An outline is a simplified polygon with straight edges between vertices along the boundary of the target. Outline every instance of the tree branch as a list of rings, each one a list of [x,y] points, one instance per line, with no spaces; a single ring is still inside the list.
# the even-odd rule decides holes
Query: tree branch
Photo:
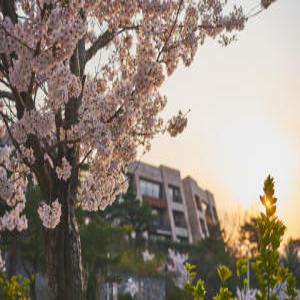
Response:
[[[158,62],[160,58],[160,57],[165,50],[170,39],[176,26],[180,12],[181,8],[183,4],[183,0],[180,0],[176,14],[175,19],[170,30],[168,35],[163,46],[158,54],[157,59],[156,61]]]
[[[87,62],[96,54],[98,50],[104,47],[114,38],[115,35],[116,34],[111,31],[108,30],[98,37],[98,38],[86,52],[85,62]]]
[[[0,90],[0,98],[4,98],[8,99],[12,101],[15,101],[15,97],[14,97],[13,93],[12,93],[8,91],[6,91]]]
[[[128,30],[136,30],[140,27],[138,25],[135,25],[127,27],[122,27],[119,31],[115,32],[113,31],[107,30],[101,35],[98,38],[88,50],[86,51],[85,62],[86,63],[97,53],[99,49],[103,48],[109,44],[116,36]]]

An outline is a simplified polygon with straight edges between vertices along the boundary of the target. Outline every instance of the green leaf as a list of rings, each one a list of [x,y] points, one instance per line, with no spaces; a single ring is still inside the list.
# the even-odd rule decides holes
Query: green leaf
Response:
[[[246,273],[248,268],[247,265],[247,261],[248,263],[247,259],[243,258],[241,258],[237,260],[236,264],[236,268],[237,276],[240,277],[241,277],[242,274]]]
[[[222,284],[226,282],[232,275],[232,272],[227,266],[223,265],[219,265],[217,269],[217,272],[220,279],[222,283]]]

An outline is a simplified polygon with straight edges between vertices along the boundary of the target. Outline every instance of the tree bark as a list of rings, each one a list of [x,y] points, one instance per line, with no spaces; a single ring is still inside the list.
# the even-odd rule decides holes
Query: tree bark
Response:
[[[47,230],[46,235],[46,246],[47,270],[50,298],[52,300],[83,300],[83,279],[82,272],[81,249],[81,245],[78,226],[75,211],[74,202],[69,194],[62,204],[62,212],[61,221],[58,226],[54,229]]]
[[[79,151],[79,146],[77,145],[72,148],[62,147],[58,147],[58,162],[64,155],[72,167],[72,174],[66,183],[56,179],[56,174],[52,177],[53,182],[52,188],[54,193],[49,195],[52,200],[58,198],[62,206],[62,213],[60,222],[55,229],[47,230],[46,231],[47,269],[51,300],[82,300],[84,297],[84,284],[81,251],[81,245],[79,231],[76,215],[75,207],[79,173],[78,174]],[[84,40],[80,40],[70,60],[70,69],[73,74],[79,77],[83,83],[84,61]],[[68,129],[78,122],[78,111],[81,100],[81,95],[77,98],[70,98],[65,107],[65,121],[64,128]],[[56,123],[61,117],[61,112],[56,117]],[[58,129],[62,124],[56,124]]]

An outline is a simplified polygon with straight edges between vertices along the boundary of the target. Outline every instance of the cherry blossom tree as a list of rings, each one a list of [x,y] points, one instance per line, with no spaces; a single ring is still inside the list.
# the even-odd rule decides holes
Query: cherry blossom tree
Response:
[[[81,249],[75,212],[80,208],[91,211],[103,210],[115,200],[116,196],[127,190],[126,169],[129,163],[135,159],[138,146],[149,151],[151,141],[156,134],[167,131],[173,137],[183,130],[187,123],[186,114],[180,112],[170,120],[164,120],[159,116],[166,104],[166,99],[159,90],[165,79],[173,73],[180,63],[186,66],[191,64],[197,50],[205,41],[207,37],[216,38],[225,46],[233,40],[236,32],[242,30],[249,17],[258,13],[269,6],[275,0],[264,0],[249,14],[244,13],[243,8],[235,6],[230,7],[222,0],[23,0],[0,0],[0,136],[7,143],[0,150],[0,199],[7,207],[7,211],[0,218],[0,230],[21,231],[27,229],[27,219],[23,212],[26,204],[24,194],[29,176],[40,186],[44,199],[37,212],[45,229],[47,271],[52,299],[82,299],[84,287],[82,276]],[[88,171],[82,172],[83,165],[88,166]]]

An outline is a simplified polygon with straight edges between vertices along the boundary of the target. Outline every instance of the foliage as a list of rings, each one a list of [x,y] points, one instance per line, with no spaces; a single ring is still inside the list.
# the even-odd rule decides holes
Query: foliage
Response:
[[[124,293],[126,294],[119,294],[118,296],[118,300],[134,300],[134,298],[128,293]]]
[[[226,285],[227,281],[232,277],[232,272],[227,266],[223,265],[219,265],[217,268],[217,272],[221,285],[219,291],[213,298],[213,300],[233,300],[233,295],[229,288]]]
[[[196,266],[195,270],[197,274],[197,278],[205,278],[206,284],[206,297],[211,299],[218,290],[220,286],[218,275],[215,271],[220,264],[226,265],[230,267],[230,268],[234,268],[235,264],[235,258],[231,251],[231,249],[226,242],[223,237],[223,232],[221,229],[219,224],[214,225],[209,225],[209,231],[210,235],[205,239],[199,242],[199,244],[190,248],[189,253],[190,258],[189,260],[192,264]],[[232,288],[238,284],[235,278],[232,278],[227,284]]]
[[[300,259],[299,255],[300,245],[300,239],[289,239],[284,249],[284,253],[282,258],[282,262],[285,267],[288,268],[295,277],[297,282],[297,286],[299,289],[300,285]]]
[[[182,289],[176,286],[172,277],[170,274],[166,274],[165,281],[166,279],[166,300],[188,300],[192,299],[192,296],[184,289]]]
[[[144,261],[142,256],[140,252],[135,250],[131,248],[125,250],[123,248],[123,252],[118,265],[118,270],[132,273],[136,273],[140,275],[151,276],[163,276],[163,273],[161,274],[164,265],[163,260],[164,260],[162,256],[155,255],[153,259],[148,261]]]
[[[285,225],[275,216],[277,198],[274,197],[274,181],[272,177],[268,176],[264,184],[264,195],[259,197],[265,209],[265,213],[261,213],[260,217],[258,218],[256,227],[258,234],[259,254],[256,260],[253,264],[254,269],[258,278],[259,290],[256,296],[257,300],[265,300],[276,299],[276,296],[270,294],[272,290],[279,283],[287,282],[287,286],[286,291],[289,298],[287,299],[294,299],[296,295],[294,288],[294,279],[287,269],[280,266],[280,258],[279,249],[285,230]]]
[[[280,289],[284,288],[285,300],[292,300],[296,298],[297,294],[295,288],[295,279],[287,268],[280,266],[280,260],[279,249],[285,229],[285,227],[275,214],[276,210],[276,204],[277,200],[274,196],[274,179],[269,175],[264,182],[264,195],[259,197],[265,209],[265,213],[261,213],[257,219],[256,230],[256,234],[258,238],[258,255],[252,265],[255,271],[258,280],[259,288],[255,295],[257,300],[279,300]],[[204,282],[201,278],[195,281],[196,275],[194,271],[195,267],[187,262],[186,267],[189,277],[184,288],[193,296],[194,300],[204,300],[205,291]],[[213,298],[213,300],[229,300],[234,299],[232,291],[226,286],[227,282],[233,273],[226,265],[219,265],[217,268],[217,273],[221,283],[219,291]],[[236,274],[240,279],[247,271],[247,260],[242,258],[236,262]],[[243,287],[245,293],[248,285],[247,278],[243,278]],[[276,294],[274,291],[277,289]]]
[[[195,266],[192,265],[187,262],[185,265],[187,271],[188,277],[184,287],[186,291],[190,293],[193,297],[194,300],[204,300],[204,297],[206,293],[204,285],[204,281],[200,279],[198,280],[197,281],[195,285],[193,285],[193,280],[195,279],[196,275],[195,271],[194,273]]]
[[[242,286],[240,289],[241,292],[246,293],[246,292],[249,288],[249,278],[243,275],[250,271],[249,268],[250,267],[249,262],[248,260],[244,258],[241,258],[237,260],[236,265],[236,274],[239,279],[242,280]]]
[[[9,278],[8,278],[2,273],[0,273],[0,299],[7,300],[30,300],[29,296],[28,295],[30,288],[31,281],[33,280],[33,277],[29,279],[30,278],[23,277],[16,275]]]
[[[146,231],[151,232],[155,221],[157,218],[153,213],[151,206],[147,201],[141,200],[136,198],[136,194],[134,190],[134,186],[131,178],[129,178],[129,187],[126,193],[122,195],[109,207],[103,212],[103,214],[107,220],[113,221],[117,220],[119,225],[125,226],[131,226],[136,235],[136,240],[139,244],[143,239],[143,233]]]
[[[106,280],[111,280],[111,275],[109,270],[118,264],[125,246],[124,236],[130,231],[130,228],[123,226],[116,226],[108,223],[97,213],[87,215],[83,213],[80,218],[82,224],[80,228],[80,233],[82,244],[82,250],[83,262],[87,272],[88,278],[87,299],[95,299],[98,292],[100,283]],[[88,220],[87,224],[84,223]]]
[[[17,273],[16,266],[17,261],[22,264],[22,268],[28,277],[34,275],[38,272],[44,273],[45,269],[45,253],[43,239],[43,229],[41,226],[41,222],[36,212],[41,198],[41,193],[39,187],[33,184],[30,180],[26,190],[26,200],[29,204],[25,208],[26,215],[29,217],[28,221],[30,226],[26,232],[20,233],[15,230],[11,232],[6,231],[1,234],[1,240],[3,249],[7,254],[7,264],[6,268],[8,277],[15,275]],[[33,300],[35,298],[35,281],[33,276],[30,281],[30,294]]]
[[[36,241],[41,241],[42,237],[42,231],[41,222],[36,212],[40,201],[42,197],[40,189],[37,185],[33,185],[31,181],[26,188],[26,193],[25,193],[27,205],[25,209],[25,212],[28,217],[29,229],[21,235],[15,230],[11,231],[4,231],[1,235],[1,241],[3,242],[5,250],[8,250],[13,239],[17,236],[18,237],[17,246],[18,250],[18,255],[22,255],[24,259],[33,263],[37,259],[37,265],[41,265],[42,253],[44,253],[43,247],[43,243],[39,243]],[[31,246],[35,245],[35,247]]]
[[[246,248],[248,257],[250,255],[251,258],[256,257],[258,254],[258,233],[256,229],[256,225],[258,220],[258,217],[254,216],[249,219],[251,220],[246,220],[242,225],[240,229],[240,238],[239,236],[240,243],[242,247]]]

